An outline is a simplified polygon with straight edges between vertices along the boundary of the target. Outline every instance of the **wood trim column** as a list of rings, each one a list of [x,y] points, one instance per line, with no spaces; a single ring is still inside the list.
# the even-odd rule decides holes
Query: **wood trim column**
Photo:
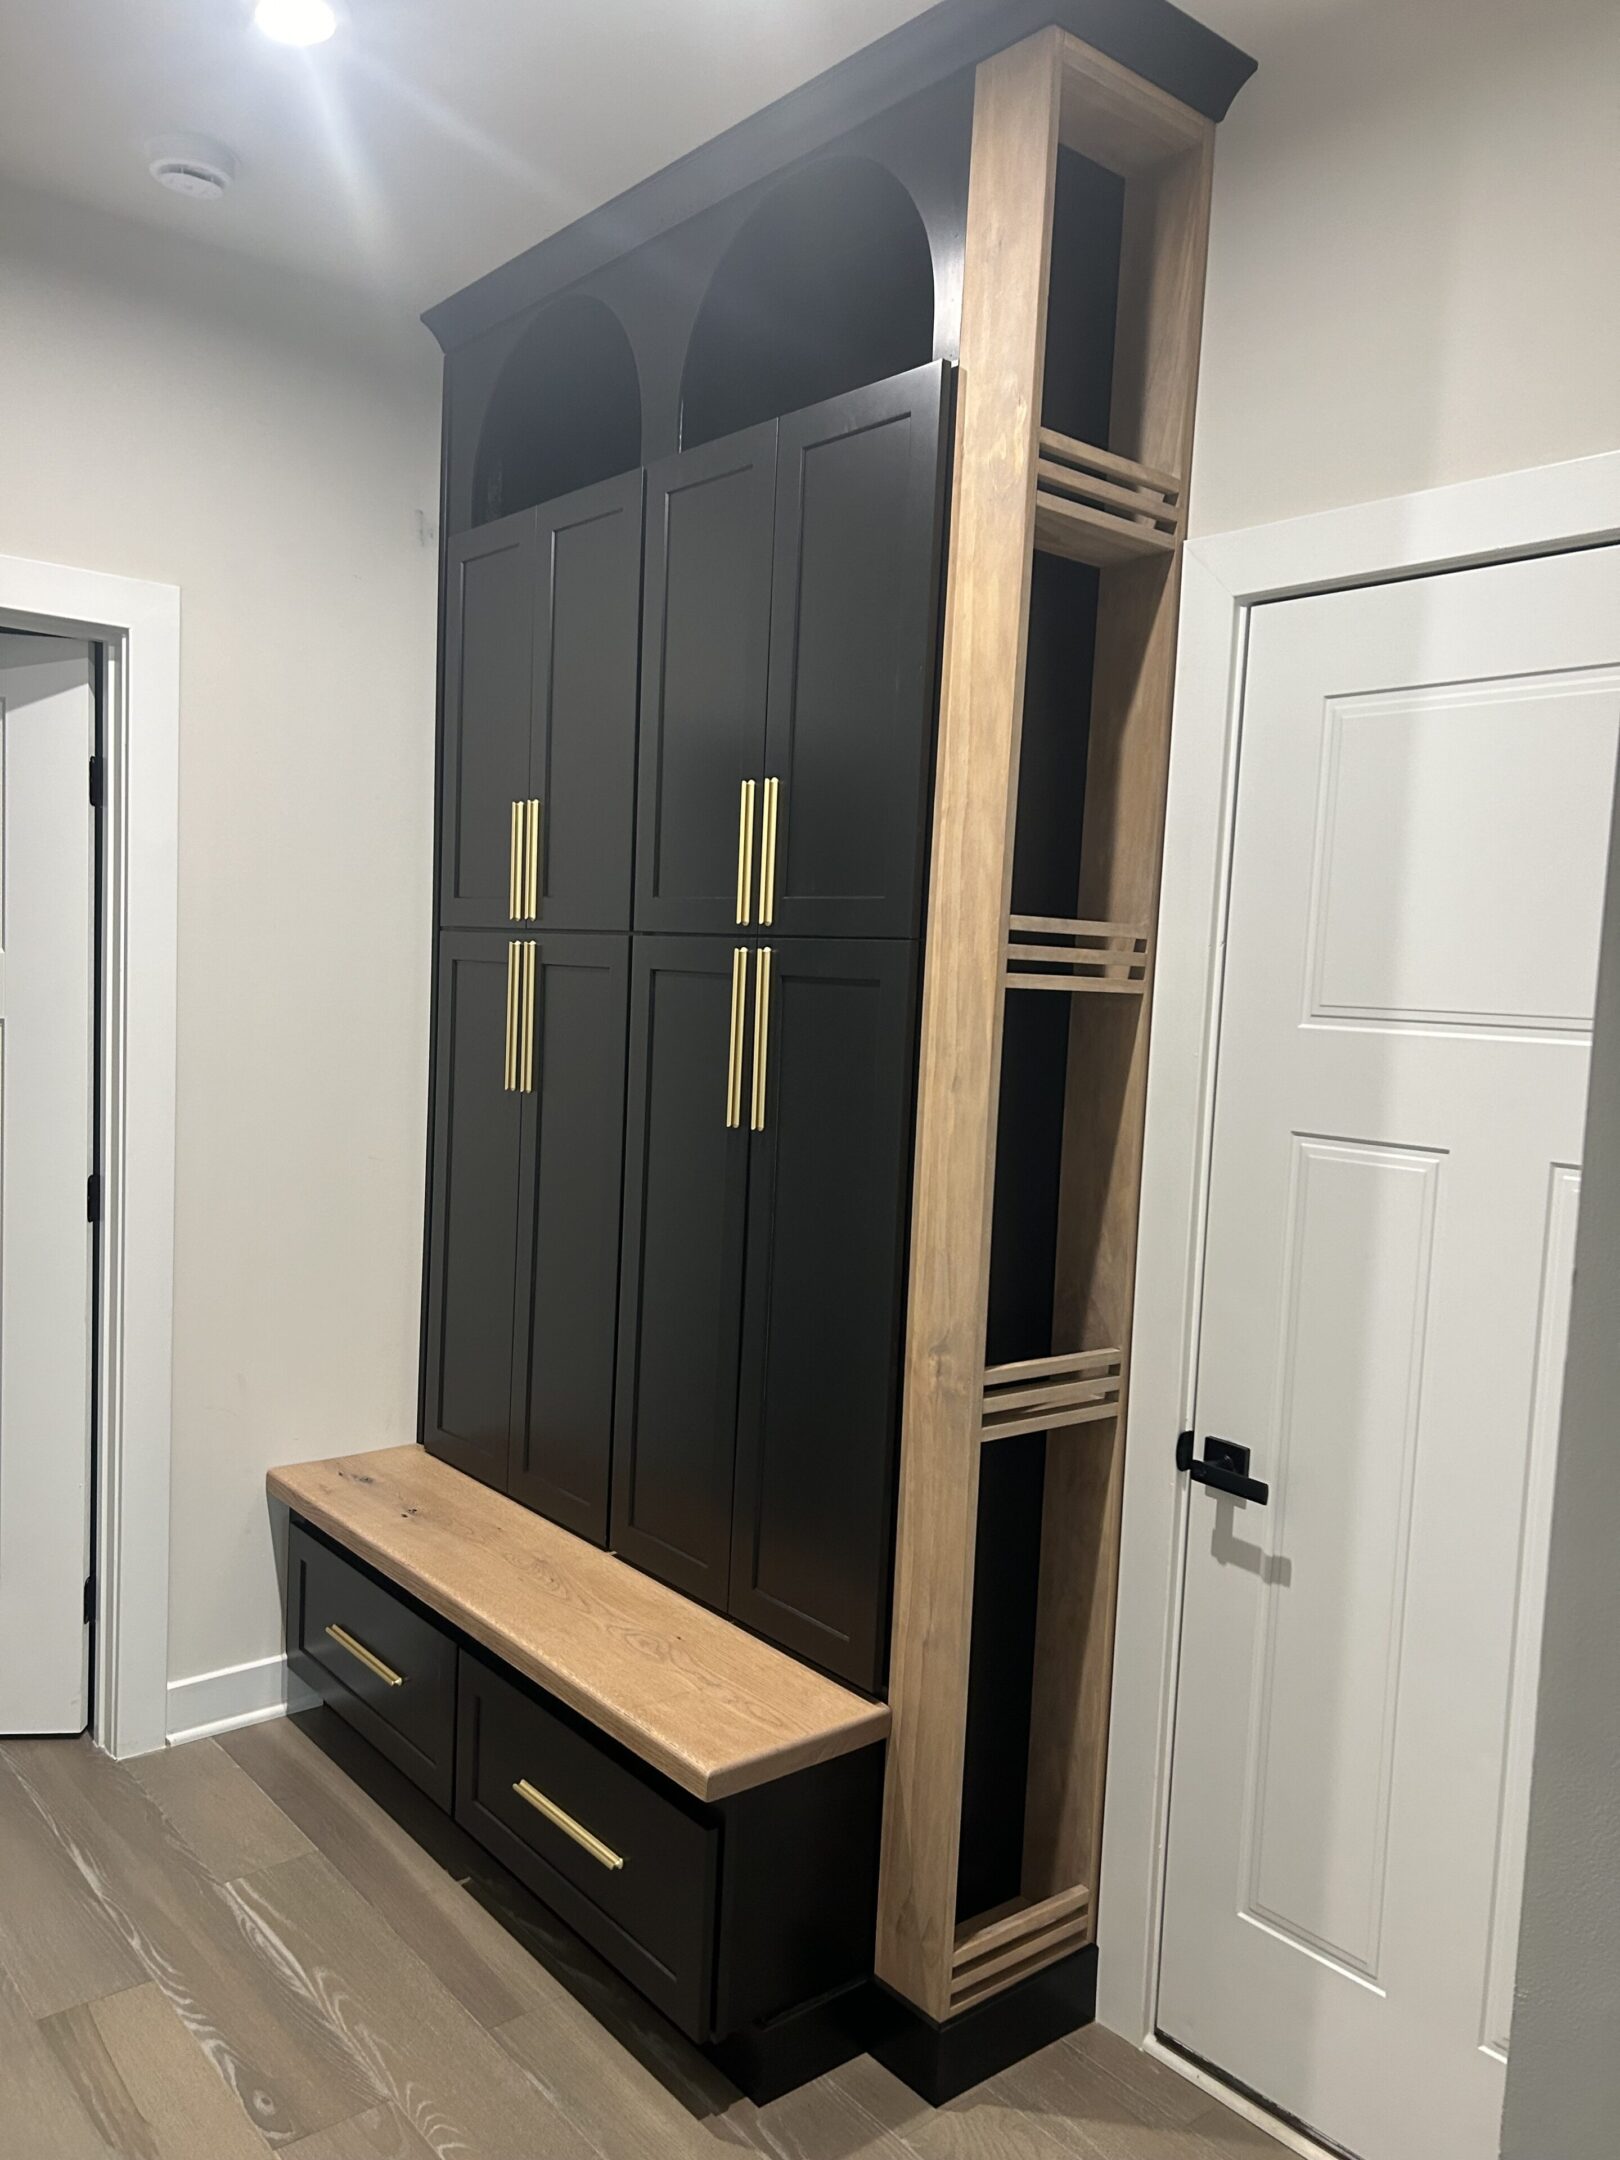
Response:
[[[1050,29],[982,63],[976,75],[927,950],[924,979],[891,1690],[893,1720],[885,1798],[876,1971],[890,1986],[937,2020],[949,2012],[964,1751],[1002,1010],[1003,947],[1009,902],[1034,531],[1036,471],[1060,108],[1061,33]]]

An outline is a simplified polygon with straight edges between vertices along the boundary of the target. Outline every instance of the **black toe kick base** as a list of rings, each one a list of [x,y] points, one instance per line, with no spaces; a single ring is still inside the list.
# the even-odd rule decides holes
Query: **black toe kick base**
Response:
[[[980,2004],[940,2024],[886,1990],[881,1990],[882,2006],[868,2049],[882,2064],[929,2103],[939,2107],[1061,2037],[1093,2021],[1095,2014],[1098,1952],[1093,1943]]]
[[[748,2026],[725,2039],[707,2045],[702,2052],[756,2105],[761,2107],[870,2050],[884,2012],[877,1983],[869,1979],[854,1983],[769,2021]]]

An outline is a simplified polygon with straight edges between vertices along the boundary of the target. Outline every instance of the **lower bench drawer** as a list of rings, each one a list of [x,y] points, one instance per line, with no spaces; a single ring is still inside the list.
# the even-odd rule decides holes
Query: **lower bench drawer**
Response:
[[[550,1707],[464,1649],[460,1656],[455,1818],[695,2040],[711,2038],[720,1831],[716,1822],[698,1815],[677,1791],[560,1706]]]
[[[288,1556],[287,1645],[290,1665],[331,1707],[446,1810],[452,1803],[456,1643],[414,1605],[294,1522],[290,1526]]]

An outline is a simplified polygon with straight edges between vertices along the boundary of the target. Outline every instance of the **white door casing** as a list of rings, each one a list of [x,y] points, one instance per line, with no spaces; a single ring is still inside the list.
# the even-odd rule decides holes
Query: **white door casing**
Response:
[[[1191,1504],[1158,2023],[1164,2034],[1369,2160],[1493,2153],[1513,1949],[1546,1520],[1620,683],[1620,558],[1610,549],[1260,607],[1251,622],[1205,1264],[1197,1428],[1249,1444],[1274,1496],[1268,1511],[1196,1493]]]
[[[90,651],[84,644],[0,639],[0,1733],[67,1733],[82,1730],[89,1711],[88,1633],[83,1601],[90,1551],[93,1233],[86,1214],[87,1182],[93,1161],[94,866],[88,781],[94,722]]]

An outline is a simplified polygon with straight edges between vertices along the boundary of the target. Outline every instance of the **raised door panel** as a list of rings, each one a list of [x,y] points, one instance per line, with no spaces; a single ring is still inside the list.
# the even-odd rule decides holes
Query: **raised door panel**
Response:
[[[538,514],[539,615],[534,698],[534,753],[528,793],[538,804],[535,920],[548,929],[628,930],[631,916],[642,538],[642,475],[638,470],[546,506]]]
[[[752,910],[739,907],[740,803],[744,782],[756,783],[762,769],[770,626],[772,525],[776,436],[775,422],[667,460],[649,470],[635,925],[638,931],[724,932]]]
[[[856,1686],[876,1692],[882,1681],[891,1566],[914,1075],[917,948],[907,942],[793,941],[770,948],[763,1084],[753,1095],[747,1257],[730,1609],[733,1617]]]
[[[512,939],[495,932],[443,932],[439,954],[422,1428],[428,1451],[500,1490],[506,1486],[512,1431],[513,1384],[519,1312],[527,1310],[526,1201],[523,1176],[526,1097],[508,1086]]]
[[[731,1048],[741,1016],[732,940],[637,937],[633,942],[624,1236],[613,1484],[612,1545],[621,1555],[690,1595],[723,1609],[728,1577],[748,1150],[745,1127],[728,1123]]]
[[[538,937],[532,1026],[534,1087],[529,1177],[533,1196],[529,1262],[532,1286],[523,1409],[514,1431],[508,1487],[514,1497],[598,1545],[607,1541],[622,1178],[629,941],[626,936],[543,933]]]
[[[494,928],[512,921],[511,856],[514,806],[530,796],[531,736],[539,555],[535,513],[526,510],[455,540],[449,556],[441,761],[440,922],[447,928]]]
[[[913,936],[918,931],[925,866],[936,693],[940,542],[946,460],[946,371],[938,362],[790,416],[780,422],[769,701],[764,773],[775,782],[775,846],[771,846],[771,797],[764,796],[760,923],[774,935]]]

